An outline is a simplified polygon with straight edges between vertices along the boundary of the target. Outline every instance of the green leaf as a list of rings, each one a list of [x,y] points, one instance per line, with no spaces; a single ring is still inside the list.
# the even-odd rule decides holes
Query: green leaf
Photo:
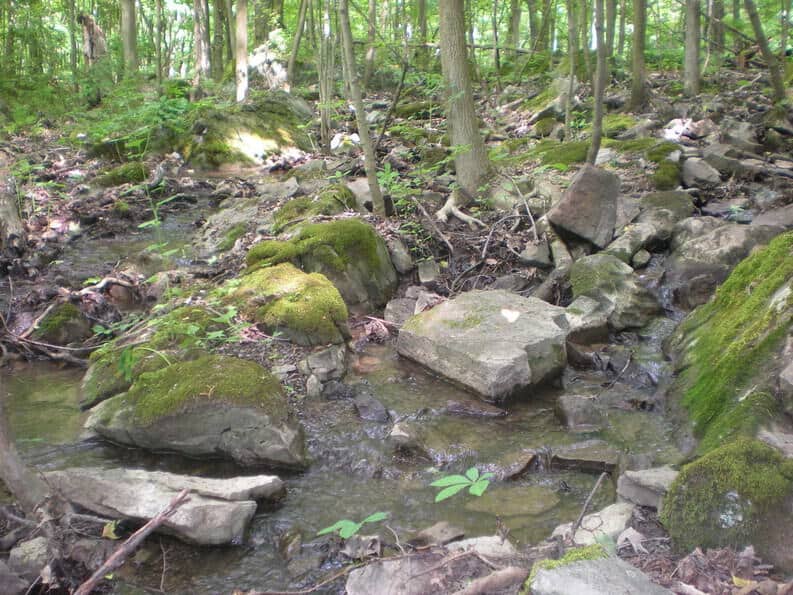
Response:
[[[461,484],[449,486],[442,490],[436,495],[435,500],[436,503],[440,502],[454,495],[469,485],[467,481],[465,484]]]
[[[464,486],[470,483],[469,479],[461,475],[451,475],[442,478],[435,481],[430,484],[433,487],[445,487],[458,484],[462,484]]]
[[[348,520],[344,519],[339,521],[328,527],[321,529],[317,534],[318,536],[339,531],[347,523],[353,523],[353,521]]]
[[[480,479],[480,480],[476,482],[470,487],[469,492],[470,494],[478,497],[482,495],[485,491],[489,485],[489,481]]]
[[[377,512],[370,515],[361,521],[361,524],[378,522],[384,520],[388,518],[388,513],[384,512]]]
[[[482,480],[487,480],[491,479],[495,476],[494,473],[490,472],[488,472],[483,474],[482,474],[479,479]]]
[[[339,536],[343,539],[347,539],[356,534],[360,529],[363,523],[356,523],[348,521],[349,524],[345,524],[339,531]]]
[[[472,467],[467,470],[465,474],[468,479],[472,482],[476,482],[479,478],[479,472],[477,468],[476,467]]]

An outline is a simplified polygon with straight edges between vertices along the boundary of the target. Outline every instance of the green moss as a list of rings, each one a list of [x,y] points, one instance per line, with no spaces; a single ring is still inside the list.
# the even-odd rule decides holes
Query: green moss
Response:
[[[665,498],[661,519],[677,547],[685,551],[698,547],[739,546],[755,542],[764,514],[772,512],[793,495],[793,461],[784,459],[778,451],[757,440],[739,439],[718,448],[683,468]]]
[[[103,187],[112,187],[127,183],[140,183],[147,179],[149,174],[148,170],[144,164],[140,162],[129,162],[108,170],[104,173],[95,177],[93,182],[98,186]]]
[[[635,126],[637,122],[636,118],[627,114],[616,114],[608,114],[603,117],[603,135],[608,138],[613,138]]]
[[[593,544],[588,546],[568,550],[561,558],[554,560],[548,559],[536,561],[532,567],[530,575],[525,584],[525,588],[530,589],[530,585],[537,573],[541,570],[551,570],[565,566],[575,562],[608,558],[608,552],[599,544]]]
[[[164,315],[151,321],[148,326],[155,329],[153,334],[147,343],[148,347],[155,350],[174,349],[187,350],[202,347],[207,339],[207,334],[213,331],[224,330],[228,325],[212,320],[218,316],[199,306],[184,306],[175,309]]]
[[[293,199],[284,204],[274,215],[274,233],[280,232],[289,222],[321,215],[327,216],[337,214],[349,209],[355,209],[356,205],[355,196],[346,185],[339,183],[327,187],[314,197],[302,197]]]
[[[127,393],[126,402],[132,405],[134,418],[138,423],[147,424],[168,415],[176,414],[190,406],[208,401],[228,403],[245,406],[263,406],[284,417],[286,413],[282,390],[278,381],[264,368],[253,362],[225,356],[207,355],[191,361],[180,362],[157,371],[142,374],[135,382]]]
[[[604,147],[613,148],[620,152],[625,154],[638,153],[643,153],[657,144],[657,140],[653,138],[648,137],[646,138],[640,138],[623,141],[609,138],[605,138],[602,143]]]
[[[476,313],[469,313],[461,320],[445,320],[444,323],[450,327],[460,329],[470,329],[479,326],[483,320],[482,316]]]
[[[224,252],[232,248],[237,240],[246,232],[247,228],[246,224],[240,223],[230,228],[225,234],[222,241],[218,245],[218,252]]]
[[[539,158],[542,164],[547,165],[560,165],[565,167],[575,163],[583,163],[586,158],[586,154],[590,143],[587,141],[575,141],[563,143],[548,139],[541,141],[534,147],[524,154],[526,157],[535,158]]]
[[[554,85],[547,85],[542,91],[533,97],[525,101],[521,106],[522,109],[534,112],[546,108],[557,96],[557,92]]]
[[[773,400],[762,394],[769,382],[764,373],[769,365],[770,354],[778,349],[790,331],[793,321],[793,308],[787,299],[772,305],[772,298],[793,279],[793,231],[777,236],[766,248],[756,252],[738,265],[710,302],[698,308],[685,319],[677,333],[677,342],[682,345],[685,367],[678,376],[675,387],[694,424],[696,434],[701,437],[700,452],[711,450],[736,433],[751,433],[773,408]]]
[[[534,125],[534,129],[537,135],[541,137],[545,137],[549,136],[557,125],[557,120],[552,117],[548,117],[538,120]]]
[[[246,260],[249,267],[268,266],[298,259],[303,256],[310,255],[320,260],[332,269],[343,272],[350,262],[364,261],[376,271],[379,265],[376,232],[368,225],[357,219],[353,218],[302,226],[297,236],[288,241],[265,241],[254,245],[248,253]]]
[[[84,317],[80,309],[70,302],[66,302],[55,307],[40,321],[36,330],[32,335],[36,338],[52,335],[59,332],[64,325],[76,320],[82,320]]]
[[[131,208],[128,202],[121,199],[117,199],[113,205],[113,212],[118,216],[122,218],[129,218],[131,215]]]
[[[660,163],[666,160],[669,155],[676,150],[680,150],[680,146],[673,142],[665,141],[656,144],[646,151],[645,155],[648,160],[655,163]]]
[[[680,166],[676,163],[669,161],[662,161],[658,166],[656,170],[650,177],[654,187],[658,190],[673,190],[680,184]]]
[[[625,276],[632,271],[630,267],[613,255],[601,253],[576,261],[570,268],[570,280],[574,298],[581,296],[586,296],[596,299],[602,295],[612,295],[618,291]]]
[[[642,208],[648,209],[659,208],[668,210],[675,214],[676,219],[681,219],[692,216],[695,210],[691,195],[686,192],[680,191],[660,191],[646,194],[641,200]]]
[[[297,343],[312,345],[342,342],[344,338],[348,316],[347,307],[339,292],[323,275],[316,273],[306,274],[287,262],[276,266],[255,271],[243,277],[239,286],[231,295],[231,299],[240,305],[246,315],[273,330],[280,331]]]

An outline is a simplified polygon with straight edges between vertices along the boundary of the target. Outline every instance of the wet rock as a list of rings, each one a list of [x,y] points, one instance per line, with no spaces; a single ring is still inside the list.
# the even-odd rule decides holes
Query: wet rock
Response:
[[[515,546],[508,539],[504,539],[499,535],[476,537],[454,542],[447,545],[447,550],[450,552],[474,551],[484,557],[494,559],[514,557],[517,553]]]
[[[743,151],[760,155],[764,152],[761,144],[757,142],[757,137],[753,125],[748,122],[737,122],[730,119],[722,123],[723,133],[723,139],[725,143],[732,145]]]
[[[311,375],[306,379],[305,388],[306,392],[306,396],[310,398],[317,398],[321,396],[323,388],[321,381],[315,376]]]
[[[408,298],[396,298],[389,301],[384,310],[384,319],[400,327],[411,317],[415,314],[416,300]]]
[[[419,427],[413,423],[405,421],[400,421],[394,425],[389,434],[388,439],[389,443],[398,451],[400,451],[429,459],[432,459],[425,446],[423,433]]]
[[[682,176],[683,182],[686,187],[711,187],[719,184],[721,181],[720,172],[703,159],[695,158],[690,158],[683,163],[682,172]]]
[[[463,538],[465,534],[464,531],[452,525],[445,521],[441,521],[429,527],[418,532],[415,537],[411,539],[409,543],[415,547],[424,547],[434,545],[445,545],[449,543]]]
[[[586,515],[582,520],[580,527],[576,532],[573,541],[575,545],[582,546],[591,545],[597,543],[599,538],[606,536],[615,541],[619,535],[628,525],[631,519],[635,505],[631,503],[622,502],[613,504],[597,512]],[[552,534],[553,538],[558,536],[565,537],[572,531],[573,523],[565,523],[555,528]]]
[[[567,269],[573,262],[573,258],[566,244],[561,239],[554,237],[550,243],[550,250],[553,262],[554,262],[557,269]]]
[[[386,239],[386,244],[394,267],[399,274],[406,275],[414,269],[415,265],[409,251],[402,240],[397,237],[390,237]]]
[[[338,380],[331,380],[323,385],[322,394],[326,400],[342,400],[354,398],[355,391],[352,387]]]
[[[376,592],[391,595],[422,595],[433,592],[442,592],[441,586],[451,582],[448,577],[440,577],[432,571],[443,559],[442,554],[426,553],[421,555],[403,557],[395,560],[386,560],[373,562],[351,572],[347,578],[346,587],[346,595],[371,595]]]
[[[8,560],[8,569],[12,573],[30,580],[36,578],[49,561],[50,557],[48,549],[49,544],[46,537],[40,536],[29,540],[18,543],[10,552]]]
[[[584,239],[602,249],[611,241],[616,221],[617,198],[620,186],[619,179],[615,174],[586,164],[575,176],[559,202],[548,213],[548,220],[557,228],[578,238]]]
[[[637,505],[651,507],[657,510],[662,510],[663,499],[678,474],[677,471],[668,466],[636,471],[627,471],[618,478],[617,493],[622,498]]]
[[[522,274],[518,273],[513,273],[499,277],[490,285],[489,289],[501,289],[517,293],[521,292],[527,288],[531,282],[531,281]]]
[[[771,210],[765,212],[753,219],[753,225],[765,225],[781,227],[787,230],[793,229],[793,205],[789,205]]]
[[[502,417],[507,415],[507,411],[480,401],[476,401],[448,400],[446,404],[445,411],[450,414],[464,416],[493,418],[494,417]]]
[[[466,510],[496,515],[509,520],[508,524],[519,525],[520,521],[516,517],[536,516],[544,514],[556,507],[560,501],[558,495],[552,490],[539,486],[504,487],[496,485],[491,487],[480,497],[467,500],[465,506]]]
[[[610,557],[596,560],[584,560],[572,562],[551,569],[541,568],[531,580],[531,594],[536,595],[613,595],[617,593],[628,593],[648,595],[671,595],[672,592],[650,581],[648,577],[632,565],[616,557]]]
[[[436,283],[440,276],[440,268],[437,262],[431,260],[424,260],[418,263],[418,276],[419,282],[423,285],[430,285]]]
[[[312,352],[308,357],[300,362],[298,366],[301,372],[305,375],[314,375],[320,382],[324,383],[330,380],[337,380],[341,378],[346,371],[346,357],[347,353],[345,345],[334,345],[321,350]]]
[[[240,543],[245,531],[257,508],[257,501],[279,499],[284,491],[284,484],[278,477],[265,475],[224,479],[213,479],[139,470],[112,468],[105,469],[73,468],[45,473],[46,479],[68,500],[97,514],[112,518],[121,518],[143,523],[157,514],[183,489],[190,489],[190,499],[165,521],[162,530],[189,542],[208,545]]]
[[[704,217],[689,217],[678,222],[674,227],[672,239],[670,245],[670,250],[673,252],[678,249],[689,240],[705,235],[718,228],[727,225],[723,220],[712,217],[702,216]]]
[[[259,198],[248,198],[246,199],[228,199],[223,204],[224,208],[209,216],[202,229],[196,245],[198,255],[203,258],[208,258],[215,254],[229,250],[234,246],[234,242],[249,229],[249,225],[258,219]]]
[[[474,391],[486,400],[497,401],[523,388],[551,379],[560,373],[566,363],[565,340],[567,332],[563,309],[534,298],[524,298],[502,290],[466,292],[410,319],[401,329],[397,343],[398,354],[421,363],[437,373]]]
[[[641,269],[646,267],[651,262],[652,256],[647,250],[641,249],[633,255],[631,260],[631,264],[634,269]]]
[[[266,369],[253,362],[226,356],[204,356],[195,360],[175,363],[160,370],[140,375],[127,392],[107,400],[93,409],[85,426],[108,440],[121,444],[156,451],[171,451],[194,457],[228,458],[243,466],[270,465],[291,468],[304,468],[307,463],[302,429],[290,420],[287,401],[280,384]]]
[[[568,341],[580,344],[588,344],[602,342],[608,338],[608,309],[603,307],[596,299],[582,295],[576,298],[566,309],[565,314],[569,330]]]
[[[0,559],[0,595],[24,595],[28,592],[29,582],[23,579],[16,573],[12,572],[4,561]]]
[[[522,264],[539,268],[549,268],[553,267],[553,263],[551,259],[550,250],[544,238],[535,243],[528,243],[524,249],[519,255],[519,259]]]
[[[589,440],[569,446],[563,447],[553,452],[551,464],[555,467],[590,472],[604,472],[612,473],[618,466],[621,453],[601,440]]]
[[[356,387],[355,391],[354,404],[357,413],[360,418],[364,420],[382,423],[386,423],[390,420],[390,416],[384,405],[378,400],[364,387]]]
[[[762,429],[758,432],[757,439],[776,449],[787,459],[793,459],[793,433],[789,433],[782,431],[770,429]]]
[[[487,470],[494,473],[499,480],[503,481],[517,478],[530,470],[534,465],[537,459],[537,454],[532,450],[522,449],[515,451],[507,452],[499,454],[495,462],[487,467]]]
[[[632,268],[615,257],[608,254],[600,253],[578,259],[570,269],[570,278],[574,297],[586,296],[596,300],[607,310],[609,326],[615,330],[640,327],[647,323],[650,318],[660,312],[660,307],[653,295],[638,283]]]
[[[566,394],[559,397],[556,404],[556,414],[569,430],[575,432],[592,432],[601,429],[603,422],[603,416],[600,405],[592,396],[571,394]]]
[[[78,307],[69,302],[56,305],[40,320],[32,334],[32,339],[56,345],[66,345],[83,342],[92,335],[91,324],[89,320]]]
[[[742,152],[738,149],[730,145],[717,143],[707,146],[703,151],[703,159],[710,165],[721,173],[730,176],[735,176],[742,177],[749,176],[764,175],[764,168],[762,162],[754,164],[746,160],[742,160]]]

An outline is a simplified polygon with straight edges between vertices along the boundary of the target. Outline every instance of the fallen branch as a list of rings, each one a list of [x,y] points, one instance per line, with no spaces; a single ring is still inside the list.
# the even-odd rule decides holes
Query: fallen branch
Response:
[[[452,245],[448,239],[441,231],[438,227],[433,219],[426,210],[421,204],[414,196],[410,196],[411,200],[414,202],[425,217],[430,223],[435,232],[437,233],[446,245],[449,250],[449,254],[454,254],[454,249]]]
[[[575,543],[575,535],[580,526],[592,499],[605,477],[609,476],[607,472],[602,472],[587,498],[577,519],[573,525],[569,536],[570,542]]]
[[[511,566],[473,580],[465,589],[456,591],[453,595],[486,595],[489,593],[497,592],[516,584],[522,584],[528,577],[529,573],[527,569]]]
[[[122,544],[113,553],[91,577],[87,580],[75,591],[74,595],[89,595],[101,580],[108,574],[120,566],[126,559],[145,539],[151,533],[161,525],[183,504],[189,500],[188,496],[189,490],[185,489],[180,492],[169,504],[165,509],[134,533]]]

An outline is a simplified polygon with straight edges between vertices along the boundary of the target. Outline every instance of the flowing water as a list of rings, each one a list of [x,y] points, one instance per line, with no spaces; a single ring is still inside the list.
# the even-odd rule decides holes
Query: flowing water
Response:
[[[355,359],[345,382],[365,384],[369,392],[389,410],[393,422],[382,424],[359,419],[350,400],[305,400],[301,413],[313,462],[305,473],[284,476],[288,494],[276,508],[259,512],[243,545],[220,548],[189,547],[167,538],[151,538],[138,556],[117,573],[125,583],[117,592],[138,592],[131,585],[161,588],[173,593],[216,593],[242,589],[283,589],[310,585],[332,569],[319,567],[328,538],[315,538],[317,531],[343,518],[358,520],[380,510],[390,515],[384,524],[363,527],[363,533],[378,532],[385,543],[394,541],[390,528],[405,542],[413,532],[443,520],[461,528],[470,536],[495,534],[498,515],[516,543],[529,544],[546,538],[557,524],[574,520],[598,476],[581,472],[539,469],[512,480],[494,482],[481,499],[462,493],[436,505],[431,481],[450,473],[461,473],[473,465],[483,471],[502,469],[527,450],[546,452],[590,438],[604,438],[630,456],[657,464],[677,460],[672,430],[659,412],[616,407],[609,410],[607,430],[590,434],[572,434],[564,429],[553,412],[557,398],[565,392],[604,392],[616,404],[650,396],[652,389],[639,390],[621,382],[609,387],[603,373],[566,373],[561,387],[548,387],[507,405],[508,416],[496,418],[471,417],[448,414],[444,408],[448,400],[476,402],[476,398],[435,377],[417,365],[397,357],[392,346],[372,345]],[[124,449],[81,437],[85,415],[77,407],[82,371],[34,362],[3,371],[2,389],[19,449],[26,460],[45,470],[75,466],[127,466],[209,476],[225,476],[254,473],[229,465]],[[103,274],[108,266],[159,241],[151,234],[143,234],[139,238],[81,242],[63,255],[61,267],[75,276]],[[643,369],[657,382],[669,373],[659,356],[659,342],[674,323],[661,319],[635,338],[636,359],[644,359]],[[425,437],[426,457],[397,456],[387,437],[395,419],[420,425]],[[175,249],[187,245],[192,227],[186,215],[160,229]],[[614,487],[610,483],[595,495],[591,511],[614,501]],[[289,559],[281,553],[284,544],[297,538],[304,544],[300,554]],[[174,264],[158,260],[148,272]]]

